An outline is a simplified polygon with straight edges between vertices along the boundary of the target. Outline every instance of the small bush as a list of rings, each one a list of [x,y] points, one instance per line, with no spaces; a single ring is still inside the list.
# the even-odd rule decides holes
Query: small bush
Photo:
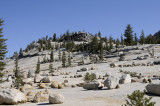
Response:
[[[131,95],[127,95],[128,99],[127,101],[126,99],[126,103],[125,106],[154,106],[155,104],[155,102],[151,102],[152,97],[146,98],[148,97],[144,97],[145,95],[145,93],[143,92],[139,92],[141,91],[138,90],[134,91]]]
[[[120,73],[128,74],[132,77],[138,76],[137,75],[137,73],[136,72],[124,71],[122,69],[118,71],[122,72]]]
[[[84,81],[87,83],[94,81],[96,79],[96,75],[93,73],[91,73],[91,74],[87,72],[84,78]]]

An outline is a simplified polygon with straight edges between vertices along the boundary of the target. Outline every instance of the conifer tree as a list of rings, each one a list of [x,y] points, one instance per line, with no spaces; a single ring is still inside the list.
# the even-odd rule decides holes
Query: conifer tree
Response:
[[[68,66],[71,66],[71,61],[70,50],[68,53]]]
[[[137,34],[135,32],[134,36],[134,40],[136,46],[138,42]]]
[[[107,37],[105,37],[105,50],[108,51],[109,49]]]
[[[66,67],[66,58],[65,51],[63,51],[62,58],[62,67]]]
[[[109,38],[109,50],[110,52],[113,47],[113,39],[111,35]]]
[[[18,65],[18,53],[16,51],[15,56],[15,70],[14,68],[15,77],[18,78],[20,73],[20,71]]]
[[[140,44],[145,44],[145,40],[144,31],[142,30],[140,38]]]
[[[121,35],[121,43],[122,47],[124,45],[124,41],[122,33]]]
[[[103,42],[101,37],[100,42],[100,60],[103,60]]]
[[[5,57],[7,52],[7,46],[5,42],[7,39],[4,39],[3,36],[5,35],[1,34],[4,32],[2,32],[3,30],[2,26],[4,25],[3,22],[4,22],[1,18],[0,21],[0,78],[4,77],[3,76],[3,71],[6,64],[2,61],[6,58]]]
[[[84,58],[82,56],[82,59],[81,63],[84,64]]]
[[[35,73],[38,74],[40,73],[40,59],[38,58],[36,69]]]
[[[98,43],[97,34],[94,34],[96,35],[92,38],[91,45],[91,52],[96,53],[98,50]]]
[[[53,73],[54,72],[53,65],[51,62],[49,65],[49,69],[50,73]]]
[[[59,48],[59,56],[58,54],[59,58],[59,61],[61,61],[61,52]]]
[[[117,37],[116,44],[116,48],[118,48],[120,43],[119,39]]]
[[[52,49],[51,51],[50,58],[50,62],[53,62],[54,60],[54,53]]]
[[[53,36],[53,41],[57,41],[56,34],[55,32]]]
[[[130,24],[128,24],[126,28],[124,36],[125,36],[125,39],[124,40],[126,45],[128,46],[132,46],[133,44],[133,36],[132,32],[133,34],[132,28]]]

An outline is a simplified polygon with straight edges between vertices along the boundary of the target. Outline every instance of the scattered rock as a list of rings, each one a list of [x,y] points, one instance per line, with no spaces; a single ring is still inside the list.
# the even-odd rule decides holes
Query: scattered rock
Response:
[[[111,63],[110,66],[112,68],[116,67],[116,64],[115,63]]]
[[[116,89],[119,89],[120,87],[119,83],[116,87]]]
[[[50,94],[49,97],[49,103],[52,104],[62,104],[64,101],[64,96],[60,94],[58,94],[52,93],[54,94]]]
[[[127,83],[131,83],[131,76],[128,74],[124,74],[126,75],[122,75],[122,77],[120,79],[119,83],[123,84]]]
[[[36,74],[34,78],[34,83],[39,83],[41,81],[42,77],[40,74]]]
[[[4,104],[13,105],[20,103],[25,103],[27,100],[27,98],[25,94],[18,90],[13,88],[7,88],[3,89],[0,89],[0,104]]]
[[[58,88],[58,82],[57,81],[53,81],[51,84],[51,88]]]
[[[37,92],[33,100],[34,103],[43,102],[48,101],[47,97],[45,96],[43,92]]]
[[[76,84],[72,84],[71,87],[73,88],[77,86]]]
[[[145,77],[143,80],[144,83],[148,83],[148,81]]]
[[[105,77],[107,77],[111,76],[111,73],[107,72],[106,71]]]
[[[44,77],[41,81],[44,83],[50,83],[51,82],[51,78],[48,76],[46,77]]]
[[[149,78],[148,80],[151,84],[152,81],[153,80]]]
[[[43,89],[47,86],[43,83],[39,83],[41,84],[38,84],[39,89]]]
[[[116,88],[117,84],[119,84],[119,78],[112,76],[108,77],[104,82],[104,84],[107,88],[108,86],[108,89],[112,89]]]
[[[63,89],[63,85],[62,84],[58,84],[58,89]]]
[[[65,81],[64,79],[64,83],[68,83],[68,82],[67,78]]]
[[[146,87],[147,92],[151,94],[158,95],[160,95],[160,84],[148,84]]]
[[[90,82],[83,85],[83,88],[89,90],[93,90],[102,89],[103,87],[102,83],[99,81],[92,81],[94,82]]]
[[[27,91],[27,96],[34,96],[36,94],[34,92],[30,91],[28,93]]]

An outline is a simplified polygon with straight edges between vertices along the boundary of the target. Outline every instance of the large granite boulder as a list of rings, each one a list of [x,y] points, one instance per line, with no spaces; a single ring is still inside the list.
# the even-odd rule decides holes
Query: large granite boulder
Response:
[[[160,95],[160,84],[148,84],[146,87],[147,92],[151,94],[158,95]]]
[[[54,94],[50,94],[49,97],[49,103],[54,104],[62,104],[64,101],[64,96],[60,94],[58,94],[52,93]]]
[[[119,83],[123,84],[127,83],[131,83],[131,76],[129,74],[125,74],[124,76],[123,74],[119,81]]]
[[[50,83],[51,82],[51,78],[48,76],[46,77],[44,77],[41,81],[44,83]]]
[[[103,84],[99,81],[94,81],[87,83],[83,85],[83,88],[89,90],[93,90],[102,89],[103,88]]]
[[[12,105],[20,103],[25,103],[27,100],[27,98],[25,94],[18,90],[13,88],[4,88],[6,89],[1,89],[0,92],[0,104],[5,104]]]
[[[34,83],[39,83],[41,81],[42,77],[40,74],[36,74],[34,78]]]
[[[112,76],[108,77],[104,82],[104,84],[107,88],[108,86],[108,89],[115,89],[116,87],[119,83],[119,78]]]
[[[35,96],[34,97],[33,102],[35,103],[48,101],[48,99],[44,94],[43,92],[37,92]]]
[[[51,88],[58,88],[58,82],[57,81],[53,81],[51,84]]]

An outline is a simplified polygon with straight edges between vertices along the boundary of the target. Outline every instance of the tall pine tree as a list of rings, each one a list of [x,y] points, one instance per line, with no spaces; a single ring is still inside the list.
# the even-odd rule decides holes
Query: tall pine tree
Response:
[[[5,35],[1,34],[4,32],[2,32],[3,28],[2,26],[4,25],[3,22],[4,22],[1,18],[0,21],[0,78],[4,77],[3,76],[3,71],[6,64],[2,61],[6,58],[5,57],[7,52],[7,46],[5,42],[7,39],[4,39],[3,36]]]
[[[140,38],[140,44],[145,44],[145,38],[144,31],[142,30]]]
[[[38,74],[40,73],[40,59],[38,57],[37,65],[35,73]]]
[[[125,39],[124,40],[126,45],[128,46],[132,46],[133,44],[133,36],[132,32],[133,34],[132,28],[130,24],[128,24],[126,28],[124,36],[125,36]]]
[[[62,58],[62,67],[66,67],[66,58],[65,51],[63,51]]]

